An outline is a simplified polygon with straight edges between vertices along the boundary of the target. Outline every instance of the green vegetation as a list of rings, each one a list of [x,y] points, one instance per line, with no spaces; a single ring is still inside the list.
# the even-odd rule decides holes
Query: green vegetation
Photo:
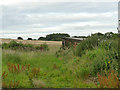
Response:
[[[85,79],[85,80],[89,78],[89,79],[93,77],[96,78],[97,78],[97,74],[100,73],[102,75],[106,74],[105,75],[112,70],[116,71],[114,72],[119,72],[119,67],[118,62],[119,64],[118,55],[118,34],[116,34],[109,32],[111,33],[102,34],[98,33],[94,34],[91,34],[93,35],[88,37],[88,38],[77,45],[75,49],[74,45],[71,49],[65,49],[67,50],[61,49],[57,52],[56,51],[56,56],[60,58],[63,57],[64,61],[66,61],[69,66],[68,67],[68,68],[72,73],[75,72],[75,76],[79,77],[80,78]],[[79,59],[72,58],[72,56],[76,57]],[[118,77],[116,78],[119,78],[118,74],[117,75]],[[115,86],[118,87],[118,84]],[[110,83],[112,83],[111,81]],[[73,70],[70,70],[71,69]]]
[[[21,37],[16,38],[19,40],[23,40],[23,38]]]
[[[49,34],[45,36],[47,37],[39,37],[38,40],[42,40],[53,41],[61,41],[63,37],[70,37],[70,35],[69,34],[59,33],[52,33],[54,34]]]
[[[93,35],[87,39],[83,41],[81,42],[83,43],[78,44],[78,45],[74,52],[75,52],[75,55],[79,56],[83,56],[81,55],[86,54],[86,50],[88,54],[89,53],[91,54],[89,55],[91,60],[93,60],[92,65],[90,65],[91,67],[92,75],[97,75],[98,72],[103,72],[107,70],[107,71],[111,69],[117,71],[118,71],[118,38],[116,36],[118,35],[116,35],[112,33],[112,34],[107,35],[107,37],[104,37],[106,36],[99,34],[101,35]]]
[[[2,76],[3,82],[2,86],[4,87],[19,88],[95,88],[99,87],[101,88],[105,87],[109,88],[118,88],[119,83],[118,79],[119,77],[117,73],[119,71],[118,68],[118,45],[117,34],[111,33],[104,34],[96,33],[97,34],[92,34],[92,36],[90,36],[85,40],[80,43],[75,47],[67,48],[67,47],[63,49],[63,48],[51,46],[49,50],[48,49],[48,45],[44,44],[40,45],[41,47],[46,48],[47,48],[48,51],[43,50],[42,52],[40,51],[35,51],[40,49],[39,46],[32,45],[27,47],[31,47],[26,51],[25,49],[21,50],[21,49],[27,45],[23,44],[17,43],[13,41],[8,44],[4,44],[2,45],[3,49],[3,54],[2,52],[3,59],[2,66],[3,64],[2,72],[3,72]],[[34,50],[29,49],[34,47]]]
[[[32,38],[28,38],[27,40],[32,40]]]
[[[17,43],[17,42],[13,40],[14,41],[12,41],[9,43],[3,43],[2,46],[3,49],[9,49],[16,50],[20,50],[33,51],[40,51],[38,50],[42,51],[45,50],[43,51],[48,51],[49,49],[48,45],[46,44],[36,45],[36,46],[31,44],[27,44]]]

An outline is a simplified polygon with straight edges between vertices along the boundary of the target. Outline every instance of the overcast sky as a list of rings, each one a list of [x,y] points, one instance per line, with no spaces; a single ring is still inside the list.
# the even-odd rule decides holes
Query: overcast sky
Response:
[[[117,28],[116,30],[118,23],[117,24],[118,18],[118,2],[116,1],[113,2],[110,0],[111,2],[95,2],[95,0],[92,1],[94,2],[87,2],[90,0],[86,0],[86,2],[38,2],[38,0],[36,0],[33,2],[23,2],[23,0],[18,1],[20,2],[15,2],[15,0],[11,0],[14,2],[4,2],[8,0],[4,0],[3,4],[1,4],[2,10],[2,16],[0,19],[2,26],[2,33],[0,36],[0,38],[16,38],[19,36],[24,37],[22,38],[26,39],[29,37],[31,37],[37,39],[41,36],[44,36],[48,34],[55,33],[67,33],[71,35],[72,36],[81,36],[85,35],[86,36],[91,34],[92,33],[100,32],[102,33],[109,32],[113,32],[117,33]]]

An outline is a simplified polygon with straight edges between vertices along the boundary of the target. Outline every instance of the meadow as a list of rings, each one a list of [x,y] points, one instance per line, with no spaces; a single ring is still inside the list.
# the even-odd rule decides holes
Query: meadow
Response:
[[[52,45],[45,43],[41,45],[36,45],[16,43],[13,41],[9,43],[5,44],[3,44],[2,59],[2,87],[5,88],[57,88],[118,88],[120,83],[119,84],[118,61],[118,39],[116,35],[115,35],[111,37],[105,37],[102,35],[94,35],[89,38],[88,39],[83,41],[76,46],[70,46],[70,48],[67,47],[63,49],[61,48],[61,44]],[[46,47],[50,49],[42,49],[39,47],[47,48]],[[37,46],[37,51],[36,49]]]

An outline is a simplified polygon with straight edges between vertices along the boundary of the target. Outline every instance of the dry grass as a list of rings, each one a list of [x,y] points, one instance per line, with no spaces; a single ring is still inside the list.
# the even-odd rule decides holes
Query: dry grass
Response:
[[[62,44],[62,42],[60,41],[49,41],[35,40],[23,40],[11,39],[0,39],[0,42],[2,40],[2,43],[8,43],[13,40],[19,43],[28,44],[33,44],[38,45],[46,43],[47,44],[51,46],[54,46],[52,45],[57,46],[61,46]]]
[[[46,86],[44,82],[40,80],[36,79],[33,79],[33,83],[35,88],[45,88]]]

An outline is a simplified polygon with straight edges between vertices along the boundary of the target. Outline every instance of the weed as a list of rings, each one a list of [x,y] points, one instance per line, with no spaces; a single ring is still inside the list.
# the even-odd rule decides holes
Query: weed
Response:
[[[11,88],[18,88],[19,84],[19,81],[11,80],[9,86]]]
[[[112,70],[111,72],[110,72],[106,75],[100,75],[98,72],[98,80],[100,85],[101,86],[97,88],[119,88],[120,87],[120,83],[118,77],[117,78],[117,73],[114,73],[116,72]]]
[[[29,64],[25,66],[21,66],[21,68],[19,64],[16,64],[18,65],[8,62],[8,64],[7,64],[9,72],[14,73],[18,73],[23,72],[27,70],[27,66],[28,68],[29,71],[30,65]]]
[[[5,79],[8,75],[9,74],[4,71],[2,75],[2,79]]]

